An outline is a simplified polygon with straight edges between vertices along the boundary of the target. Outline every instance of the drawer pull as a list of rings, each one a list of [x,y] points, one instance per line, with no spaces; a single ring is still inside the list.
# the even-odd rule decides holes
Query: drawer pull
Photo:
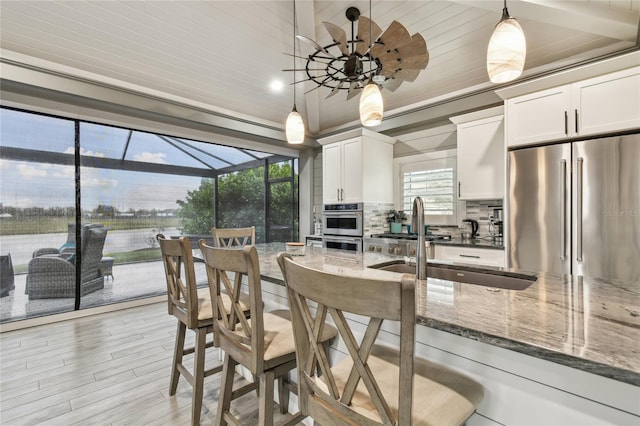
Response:
[[[480,259],[480,256],[474,255],[467,255],[461,254],[458,256],[462,257],[471,258]]]

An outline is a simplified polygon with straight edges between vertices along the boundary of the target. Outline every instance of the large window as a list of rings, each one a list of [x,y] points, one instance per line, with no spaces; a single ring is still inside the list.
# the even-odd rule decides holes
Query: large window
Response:
[[[447,152],[438,154],[423,155],[412,158],[400,159],[398,168],[400,177],[399,187],[401,208],[406,212],[411,213],[414,198],[418,196],[422,198],[425,210],[426,220],[429,224],[440,225],[453,225],[457,224],[456,158]]]
[[[253,150],[207,143],[178,137],[49,116],[1,107],[0,178],[0,255],[11,255],[14,287],[1,300],[1,322],[164,294],[166,289],[159,248],[155,238],[159,232],[168,236],[190,235],[196,245],[198,237],[210,235],[211,227],[256,227],[258,242],[287,241],[298,237],[297,159]],[[195,264],[198,284],[206,285],[206,275],[202,264]]]

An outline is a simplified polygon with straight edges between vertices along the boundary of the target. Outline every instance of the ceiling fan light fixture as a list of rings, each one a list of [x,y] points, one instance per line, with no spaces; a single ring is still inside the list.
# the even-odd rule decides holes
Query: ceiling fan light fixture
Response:
[[[289,144],[301,144],[304,142],[305,134],[305,127],[301,115],[297,112],[295,104],[293,108],[289,114],[286,121],[286,137]]]
[[[383,116],[383,100],[379,86],[374,82],[370,80],[363,90],[361,94],[359,106],[360,119],[363,126],[368,127],[376,126],[381,124]]]
[[[519,77],[523,71],[526,55],[526,42],[524,32],[516,19],[509,16],[505,0],[505,4],[501,21],[497,24],[489,42],[487,52],[487,71],[491,82],[496,83],[503,83],[511,81]]]

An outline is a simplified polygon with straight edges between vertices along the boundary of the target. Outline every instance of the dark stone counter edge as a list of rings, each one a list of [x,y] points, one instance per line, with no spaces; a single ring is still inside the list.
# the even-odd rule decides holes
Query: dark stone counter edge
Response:
[[[597,362],[591,361],[528,344],[462,327],[418,315],[416,319],[416,324],[442,331],[494,346],[509,350],[533,357],[580,370],[636,386],[640,386],[640,373],[611,366]],[[284,286],[283,280],[264,275],[260,277],[265,281]]]
[[[551,362],[594,374],[636,386],[640,386],[640,373],[616,367],[593,361],[591,361],[528,344],[462,327],[429,318],[418,316],[416,320],[417,324],[463,337],[471,339],[476,341],[520,353]]]

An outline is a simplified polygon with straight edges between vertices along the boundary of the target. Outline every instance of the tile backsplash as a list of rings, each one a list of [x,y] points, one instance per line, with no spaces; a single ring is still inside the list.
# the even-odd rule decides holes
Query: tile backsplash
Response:
[[[389,211],[394,208],[393,203],[364,203],[363,210],[364,219],[363,228],[363,236],[369,236],[373,234],[377,234],[389,232],[389,225],[386,220]]]
[[[490,220],[493,214],[493,209],[499,207],[503,206],[503,199],[498,199],[494,200],[466,201],[466,213],[460,215],[461,220],[467,218],[477,220],[479,224],[479,236],[485,236],[489,235],[489,226]]]

